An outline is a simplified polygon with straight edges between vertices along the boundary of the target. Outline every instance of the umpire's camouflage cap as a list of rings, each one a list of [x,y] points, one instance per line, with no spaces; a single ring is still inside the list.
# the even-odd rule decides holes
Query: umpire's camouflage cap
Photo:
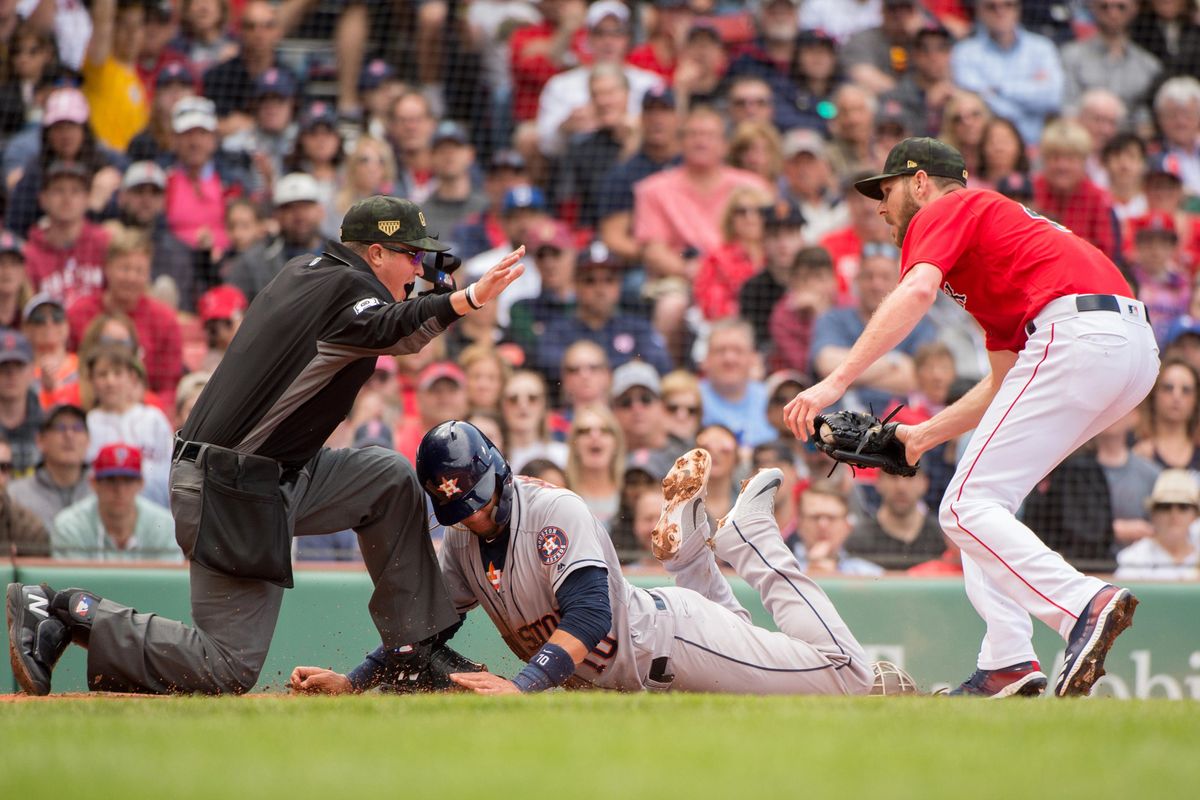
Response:
[[[362,242],[401,245],[416,250],[443,252],[451,248],[428,234],[425,217],[419,207],[410,201],[394,197],[377,195],[357,202],[346,212],[341,225],[340,237],[342,242]]]
[[[964,182],[968,179],[963,157],[957,149],[941,141],[928,137],[910,137],[896,144],[888,154],[882,173],[856,182],[854,186],[862,194],[872,199],[883,200],[881,182],[892,177],[914,174],[921,170],[932,176],[951,178]]]

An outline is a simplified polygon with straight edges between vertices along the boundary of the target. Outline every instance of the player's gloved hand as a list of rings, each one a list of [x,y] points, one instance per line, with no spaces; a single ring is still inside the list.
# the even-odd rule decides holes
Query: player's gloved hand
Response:
[[[347,676],[326,668],[306,666],[298,666],[292,672],[288,682],[289,689],[294,692],[304,694],[318,694],[337,695],[350,693],[354,691]]]
[[[843,411],[825,415],[817,415],[814,420],[814,441],[817,447],[835,460],[855,467],[868,468],[878,468],[895,475],[911,476],[916,474],[917,468],[908,462],[905,446],[896,436],[897,423],[889,422],[899,408],[885,420],[880,420],[872,414],[850,411]]]

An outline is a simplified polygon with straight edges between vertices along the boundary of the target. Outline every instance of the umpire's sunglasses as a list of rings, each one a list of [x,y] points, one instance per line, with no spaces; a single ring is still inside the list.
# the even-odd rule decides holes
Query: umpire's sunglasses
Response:
[[[379,243],[381,247],[395,253],[408,256],[414,265],[418,266],[423,262],[425,251],[415,251],[400,247]]]

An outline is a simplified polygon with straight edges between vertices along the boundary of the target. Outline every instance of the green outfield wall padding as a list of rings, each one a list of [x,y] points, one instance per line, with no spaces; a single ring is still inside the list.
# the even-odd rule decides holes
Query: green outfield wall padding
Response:
[[[926,691],[963,680],[972,670],[984,626],[966,599],[961,580],[885,578],[881,579],[833,579],[820,581],[871,657],[895,661],[906,667]],[[292,667],[298,664],[322,665],[346,671],[379,643],[366,608],[372,585],[364,571],[296,571],[296,588],[287,592],[270,652],[256,691],[281,690]],[[1109,676],[1101,681],[1094,694],[1103,695],[1200,699],[1200,584],[1143,584],[1131,586],[1141,599],[1133,628],[1121,637],[1107,661]],[[7,581],[46,582],[56,588],[80,586],[144,612],[158,613],[186,621],[190,618],[186,569],[132,569],[29,566],[0,563],[0,574]],[[472,658],[484,661],[493,671],[510,676],[520,667],[482,612],[474,611],[452,645]],[[54,691],[80,691],[86,688],[86,652],[71,646],[54,674]],[[1044,670],[1052,676],[1061,662],[1062,640],[1036,620],[1034,644]],[[772,626],[755,592],[738,578],[730,579],[738,596],[758,624]],[[0,691],[16,689],[7,658],[0,659]],[[630,580],[646,588],[667,583],[662,576],[636,576]],[[0,638],[7,648],[7,631]]]

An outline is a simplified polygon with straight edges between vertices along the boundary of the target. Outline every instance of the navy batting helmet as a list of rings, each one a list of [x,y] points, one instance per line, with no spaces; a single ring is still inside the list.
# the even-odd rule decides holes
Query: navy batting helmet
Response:
[[[480,510],[496,497],[497,503],[492,514],[493,521],[501,526],[507,524],[512,506],[512,471],[500,451],[479,429],[467,422],[452,420],[438,425],[425,434],[418,448],[416,466],[418,478],[424,490],[432,498],[436,518],[442,525],[455,525]]]

